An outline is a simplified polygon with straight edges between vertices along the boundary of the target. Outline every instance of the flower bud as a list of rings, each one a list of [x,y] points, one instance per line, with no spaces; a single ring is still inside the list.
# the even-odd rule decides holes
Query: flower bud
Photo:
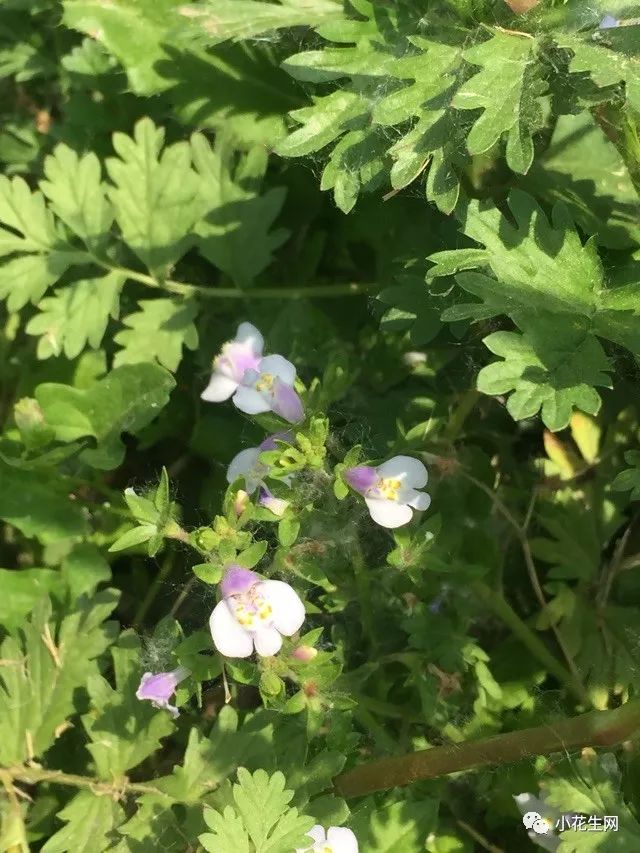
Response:
[[[307,645],[303,645],[297,647],[291,654],[295,659],[306,663],[314,659],[318,653],[317,649]]]
[[[241,516],[248,504],[250,499],[249,495],[245,490],[239,489],[236,494],[233,505],[236,516]]]

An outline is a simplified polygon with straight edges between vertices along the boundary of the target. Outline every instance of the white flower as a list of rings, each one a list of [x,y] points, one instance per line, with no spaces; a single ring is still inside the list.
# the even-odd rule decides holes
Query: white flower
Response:
[[[226,476],[227,482],[231,484],[241,477],[245,479],[245,489],[248,494],[252,494],[259,486],[263,485],[264,478],[269,475],[270,467],[258,461],[259,457],[263,451],[278,449],[278,442],[290,443],[294,440],[291,432],[279,432],[265,438],[259,446],[245,449],[241,451],[233,458],[228,467]],[[291,478],[287,476],[280,479],[288,485]]]
[[[423,463],[411,457],[399,455],[378,466],[358,466],[345,470],[343,477],[352,488],[363,495],[373,521],[386,528],[397,528],[409,522],[413,515],[413,510],[426,510],[430,504],[431,498],[426,492],[417,491],[427,485],[428,473]]]
[[[295,853],[331,853],[358,853],[359,848],[356,837],[352,830],[342,827],[330,827],[326,832],[321,825],[315,825],[307,834],[313,839],[314,844],[308,848],[298,849]]]
[[[213,642],[218,651],[226,657],[248,658],[255,650],[261,656],[271,656],[276,654],[282,646],[282,636],[291,636],[299,630],[305,618],[304,604],[290,585],[281,581],[264,579],[260,575],[234,564],[229,566],[220,584],[222,599],[213,610],[209,623]]]
[[[209,402],[220,402],[226,400],[236,392],[247,370],[256,369],[261,361],[264,344],[263,336],[253,325],[247,322],[242,322],[238,327],[235,339],[224,344],[220,353],[213,361],[213,371],[208,385],[201,395],[202,399]]]
[[[550,806],[541,799],[529,793],[522,793],[513,797],[517,806],[523,816],[522,821],[529,837],[535,844],[553,853],[558,849],[561,839],[554,831],[556,824],[563,814]]]
[[[296,423],[304,419],[304,410],[300,399],[293,386],[296,378],[296,367],[282,356],[276,354],[262,358],[257,366],[246,371],[242,379],[242,383],[233,396],[234,405],[240,410],[251,415],[272,411],[291,423]]]

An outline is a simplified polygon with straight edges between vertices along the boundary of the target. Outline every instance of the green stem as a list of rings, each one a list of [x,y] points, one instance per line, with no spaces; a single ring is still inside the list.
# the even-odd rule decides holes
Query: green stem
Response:
[[[464,426],[466,420],[480,398],[482,394],[474,388],[471,388],[464,393],[456,406],[449,419],[445,433],[445,437],[452,443],[458,438]]]
[[[152,276],[123,267],[113,265],[94,257],[94,261],[107,270],[119,273],[129,279],[149,287],[184,296],[208,299],[284,299],[329,298],[361,295],[370,293],[379,286],[374,283],[362,283],[352,282],[344,284],[326,285],[317,285],[306,287],[257,287],[250,290],[233,287],[207,287],[174,281],[170,279],[159,281]]]
[[[132,624],[134,628],[139,626],[142,622],[164,583],[172,571],[174,564],[174,552],[169,550],[159,571],[156,575],[153,582],[149,588],[146,595],[140,604],[134,616]]]
[[[540,663],[562,683],[580,702],[589,705],[590,701],[582,684],[568,669],[563,666],[540,639],[526,624],[511,607],[502,594],[483,583],[478,582],[474,586],[475,591],[485,604],[491,608],[494,612]]]
[[[131,783],[126,777],[112,782],[106,782],[90,777],[64,773],[60,771],[20,765],[2,769],[3,776],[26,784],[35,784],[41,782],[53,783],[71,787],[90,789],[93,793],[100,795],[108,794],[112,796],[121,796],[128,792],[139,794],[153,794],[168,797],[169,795],[152,785],[144,783]]]
[[[474,741],[450,744],[399,756],[385,758],[363,764],[336,777],[334,784],[338,793],[345,797],[353,797],[454,773],[492,765],[503,765],[542,755],[587,747],[612,747],[628,739],[640,729],[640,699],[635,699],[622,707],[608,711],[593,711],[548,725],[511,732]]]

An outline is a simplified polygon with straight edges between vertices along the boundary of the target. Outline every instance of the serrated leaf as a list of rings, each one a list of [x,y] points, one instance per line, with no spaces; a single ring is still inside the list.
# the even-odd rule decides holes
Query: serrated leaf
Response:
[[[140,310],[123,318],[122,323],[129,328],[116,334],[113,339],[121,348],[114,357],[114,366],[144,362],[157,362],[174,373],[182,358],[183,347],[193,350],[198,347],[198,335],[194,320],[198,313],[198,305],[194,300],[174,299],[154,299],[138,301]]]
[[[481,154],[491,149],[502,136],[506,135],[506,157],[508,165],[516,172],[525,173],[530,167],[534,155],[532,133],[542,125],[542,110],[537,100],[546,88],[536,73],[535,39],[521,35],[497,32],[489,40],[466,50],[463,57],[470,63],[483,69],[461,85],[453,100],[453,106],[461,110],[482,109],[482,113],[469,132],[467,146],[470,154]]]
[[[302,126],[277,145],[276,152],[285,157],[297,157],[316,152],[332,142],[346,130],[349,123],[366,113],[366,108],[360,96],[354,92],[338,90],[329,95],[314,98],[314,106],[302,108],[291,113],[291,117]]]
[[[113,219],[113,212],[105,194],[106,187],[102,182],[101,166],[98,157],[91,152],[81,156],[64,144],[59,144],[45,160],[44,165],[46,180],[40,181],[40,188],[49,201],[51,209],[71,230],[91,246],[95,245],[109,232]]]
[[[114,667],[115,687],[111,686],[101,675],[96,674],[89,679],[88,686],[92,707],[90,712],[82,717],[83,724],[91,740],[87,747],[94,759],[98,777],[107,780],[121,779],[126,771],[135,767],[148,756],[159,749],[161,739],[171,733],[174,727],[171,716],[168,712],[154,709],[150,702],[138,699],[135,694],[142,675],[140,664],[141,649],[139,639],[132,630],[121,635],[116,646],[111,649]]]
[[[100,278],[81,280],[69,286],[57,289],[53,295],[42,300],[38,305],[39,313],[30,320],[26,327],[26,333],[40,337],[37,349],[38,358],[43,359],[63,354],[69,359],[75,359],[88,345],[95,350],[100,346],[110,317],[115,319],[119,312],[119,299],[124,277],[117,272],[111,272]]]
[[[74,251],[62,238],[56,227],[52,213],[47,209],[42,193],[37,191],[32,193],[25,181],[18,176],[10,180],[4,176],[0,176],[0,250],[0,258],[14,255],[0,265],[0,298],[6,298],[9,311],[17,311],[30,301],[37,302],[51,284],[55,283],[71,264],[85,262],[89,258],[83,253]]]
[[[218,853],[237,853],[242,850],[253,850],[257,853],[287,853],[296,848],[303,848],[309,839],[306,834],[313,824],[313,819],[298,815],[297,809],[288,807],[294,793],[285,789],[285,779],[282,773],[276,772],[271,777],[263,770],[258,770],[253,774],[241,766],[238,770],[238,783],[232,787],[236,809],[227,806],[222,815],[212,809],[205,808],[205,820],[214,833],[201,835],[199,839],[207,851]]]
[[[282,188],[271,188],[261,195],[259,190],[267,165],[267,155],[263,148],[253,148],[234,166],[235,153],[228,139],[219,136],[213,149],[202,135],[194,134],[191,141],[194,164],[202,180],[208,213],[196,226],[197,243],[200,253],[231,278],[240,287],[248,287],[253,280],[272,260],[273,252],[288,237],[288,231],[281,229],[271,230],[284,202],[286,191]]]
[[[136,0],[135,4],[127,0],[111,0],[106,4],[100,0],[63,0],[63,23],[70,28],[78,30],[94,38],[98,33],[99,41],[118,58],[125,68],[133,90],[139,94],[154,94],[168,85],[158,71],[158,63],[168,58],[165,48],[166,35],[172,23],[177,20],[176,9],[182,5],[182,0]]]
[[[593,239],[583,244],[564,205],[555,204],[550,221],[534,200],[524,193],[514,190],[509,197],[509,206],[515,225],[490,203],[472,201],[463,215],[465,233],[488,250],[486,254],[458,250],[439,252],[429,257],[437,265],[428,276],[449,275],[454,268],[489,268],[495,278],[480,272],[458,274],[456,280],[463,289],[481,299],[482,303],[461,303],[443,312],[442,320],[485,317],[508,314],[522,330],[535,327],[538,313],[551,312],[575,318],[574,322],[589,322],[595,334],[625,346],[633,352],[640,352],[640,282],[614,288],[606,288],[603,269]]]
[[[418,801],[393,803],[388,806],[374,810],[370,804],[366,804],[351,815],[351,825],[363,849],[372,853],[422,853],[426,839],[436,826],[438,801],[424,798]]]
[[[164,131],[156,127],[151,119],[143,118],[135,125],[133,138],[118,132],[113,135],[113,146],[119,158],[109,158],[106,163],[108,173],[115,186],[109,187],[108,194],[115,211],[116,220],[128,245],[153,274],[162,277],[188,248],[191,228],[203,211],[200,189],[201,183],[192,168],[190,151],[188,142],[178,142],[163,149]]]
[[[65,616],[57,626],[52,618],[51,604],[45,599],[40,601],[27,621],[22,624],[20,636],[7,636],[0,648],[0,656],[4,662],[0,670],[0,680],[5,688],[0,691],[0,761],[5,766],[22,763],[40,755],[54,742],[57,730],[74,711],[74,695],[79,686],[83,686],[88,676],[98,672],[96,658],[103,653],[115,636],[115,624],[103,622],[117,605],[118,596],[112,589],[96,595],[92,601],[81,601],[77,610]]]
[[[121,824],[125,817],[125,813],[119,803],[109,796],[98,796],[90,791],[81,791],[59,812],[58,817],[65,822],[66,826],[59,830],[47,841],[42,849],[43,853],[101,853],[112,848],[112,832]]]
[[[532,417],[541,410],[542,420],[550,430],[557,431],[567,427],[574,407],[590,414],[596,414],[601,404],[600,395],[594,390],[593,385],[611,386],[609,376],[610,364],[597,338],[581,328],[571,328],[568,324],[549,319],[537,322],[535,329],[522,335],[512,332],[496,332],[483,339],[484,343],[493,353],[502,357],[504,361],[494,363],[482,369],[478,375],[477,386],[481,392],[494,395],[512,392],[507,403],[507,409],[515,420]]]
[[[85,391],[65,385],[50,383],[39,385],[34,394],[43,411],[46,423],[53,428],[59,441],[70,442],[84,436],[93,436],[97,442],[97,448],[83,451],[82,458],[95,467],[107,470],[119,466],[124,454],[124,446],[120,437],[122,432],[136,433],[152,421],[167,403],[175,382],[169,373],[159,366],[148,364],[120,366]]]
[[[615,86],[624,82],[626,97],[629,103],[635,110],[640,111],[640,64],[636,56],[627,56],[623,53],[582,39],[578,36],[570,34],[561,34],[558,39],[560,45],[571,49],[573,56],[570,65],[570,71],[577,74],[588,73],[596,85],[601,88]],[[611,93],[604,93],[603,100],[611,100]]]

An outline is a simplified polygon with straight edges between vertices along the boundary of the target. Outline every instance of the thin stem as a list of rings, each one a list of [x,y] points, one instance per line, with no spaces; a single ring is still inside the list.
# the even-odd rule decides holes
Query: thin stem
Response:
[[[619,708],[608,711],[592,711],[570,719],[561,720],[555,723],[511,732],[464,743],[449,744],[399,756],[390,757],[365,763],[336,777],[334,784],[338,793],[345,797],[356,797],[428,779],[487,766],[508,764],[542,755],[587,747],[612,747],[630,738],[640,730],[640,699],[636,699]]]
[[[139,626],[142,622],[164,583],[167,579],[173,570],[175,557],[174,551],[170,550],[167,554],[163,563],[153,582],[149,588],[146,595],[140,604],[134,616],[132,624],[134,628]]]
[[[503,849],[494,845],[490,842],[469,824],[462,820],[458,819],[456,821],[457,825],[470,835],[482,848],[492,853],[504,853]]]
[[[509,604],[502,594],[483,583],[479,582],[474,585],[474,590],[486,605],[490,607],[494,612],[542,665],[562,683],[581,702],[589,704],[589,700],[580,680],[576,680],[572,672],[565,668],[549,650],[546,646],[518,615]]]
[[[90,777],[64,773],[60,771],[21,765],[2,769],[3,781],[5,777],[13,781],[20,781],[26,784],[35,784],[41,782],[48,782],[71,787],[87,789],[99,795],[110,795],[118,800],[128,793],[157,795],[170,798],[168,794],[152,785],[144,783],[132,783],[125,777],[112,783],[106,782]]]
[[[344,284],[326,285],[315,285],[307,287],[257,287],[250,290],[233,287],[207,287],[175,281],[170,279],[159,281],[152,276],[106,262],[93,256],[93,260],[106,270],[119,273],[129,279],[149,287],[180,295],[209,299],[285,299],[330,298],[361,295],[370,293],[379,287],[376,283],[362,283],[352,282]]]
[[[488,495],[496,508],[513,528],[519,541],[533,590],[543,611],[547,610],[548,604],[540,584],[527,535],[525,526],[521,526],[499,497],[485,484],[460,468],[460,474],[470,481]],[[582,701],[589,700],[572,656],[569,651],[557,625],[551,623],[550,627],[554,634],[559,647],[564,657],[575,683],[581,685],[580,689]],[[527,527],[530,519],[530,514],[528,510],[526,523]]]
[[[445,436],[452,444],[459,436],[469,415],[482,395],[474,387],[466,391],[462,396],[456,407],[449,418],[447,427],[445,432]]]

